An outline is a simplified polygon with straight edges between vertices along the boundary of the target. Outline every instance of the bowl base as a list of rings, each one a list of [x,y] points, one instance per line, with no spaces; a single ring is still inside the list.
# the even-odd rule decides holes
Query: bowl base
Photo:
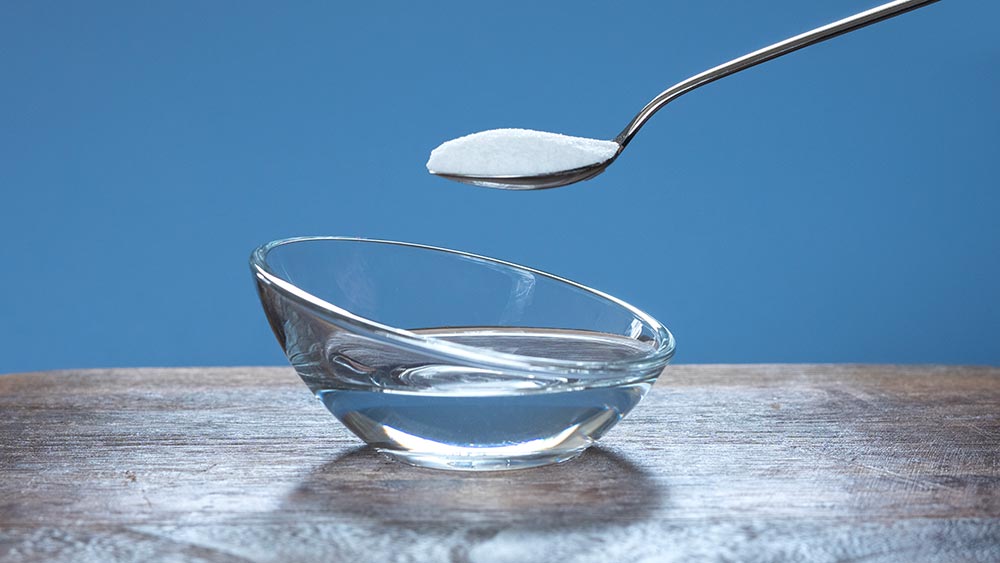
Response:
[[[524,469],[559,463],[573,459],[581,455],[590,445],[573,450],[556,452],[544,452],[515,457],[507,456],[459,455],[452,456],[379,448],[375,449],[391,458],[419,467],[443,470],[480,472],[491,471],[502,471]]]

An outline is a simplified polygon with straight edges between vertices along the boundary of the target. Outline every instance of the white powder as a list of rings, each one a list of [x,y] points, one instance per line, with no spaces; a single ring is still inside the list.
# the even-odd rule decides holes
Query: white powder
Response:
[[[496,129],[476,133],[445,142],[432,151],[427,166],[428,170],[437,173],[484,177],[503,176],[529,176],[542,175],[602,163],[614,157],[620,147],[617,142],[585,138],[524,129]]]

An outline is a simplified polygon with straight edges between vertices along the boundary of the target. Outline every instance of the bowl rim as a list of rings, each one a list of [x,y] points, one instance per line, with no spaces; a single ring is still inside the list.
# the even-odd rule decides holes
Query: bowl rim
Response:
[[[512,262],[473,253],[424,244],[373,238],[345,236],[299,236],[273,240],[258,247],[250,254],[250,268],[258,280],[271,286],[284,296],[301,305],[318,312],[327,320],[343,328],[370,338],[437,355],[447,355],[481,367],[531,373],[588,375],[591,382],[608,379],[624,384],[631,378],[623,376],[639,373],[637,380],[648,379],[648,371],[653,369],[662,370],[674,356],[675,340],[670,331],[650,315],[618,298],[563,277]],[[567,285],[598,297],[626,310],[648,326],[656,336],[657,342],[650,352],[641,357],[604,362],[600,361],[580,361],[514,354],[452,342],[389,325],[358,315],[305,291],[277,274],[268,266],[267,257],[272,250],[285,245],[319,241],[354,242],[391,245],[440,252],[484,261],[529,272]]]

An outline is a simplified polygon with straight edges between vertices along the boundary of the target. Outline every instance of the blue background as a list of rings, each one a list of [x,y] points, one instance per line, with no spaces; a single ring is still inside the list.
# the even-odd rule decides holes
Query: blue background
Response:
[[[607,174],[574,187],[535,193],[511,193],[466,187],[429,176],[423,167],[430,150],[449,138],[492,127],[522,127],[611,139],[653,95],[681,79],[758,47],[873,6],[871,0],[725,2],[417,3],[255,2],[4,2],[0,16],[0,372],[98,366],[284,364],[256,300],[246,262],[250,249],[273,238],[313,234],[359,235],[449,246],[532,265],[610,292],[650,312],[676,332],[679,362],[887,362],[1000,363],[1000,245],[998,173],[1000,166],[1000,43],[996,30],[1000,6],[995,0],[948,0],[736,75],[679,99],[654,118]]]

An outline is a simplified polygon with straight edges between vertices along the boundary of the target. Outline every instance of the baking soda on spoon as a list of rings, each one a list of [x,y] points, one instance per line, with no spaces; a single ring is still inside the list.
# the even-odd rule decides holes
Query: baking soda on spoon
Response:
[[[431,152],[427,167],[432,173],[487,177],[518,176],[538,176],[600,164],[613,158],[621,147],[615,142],[523,129],[496,129],[476,133],[445,142]]]

